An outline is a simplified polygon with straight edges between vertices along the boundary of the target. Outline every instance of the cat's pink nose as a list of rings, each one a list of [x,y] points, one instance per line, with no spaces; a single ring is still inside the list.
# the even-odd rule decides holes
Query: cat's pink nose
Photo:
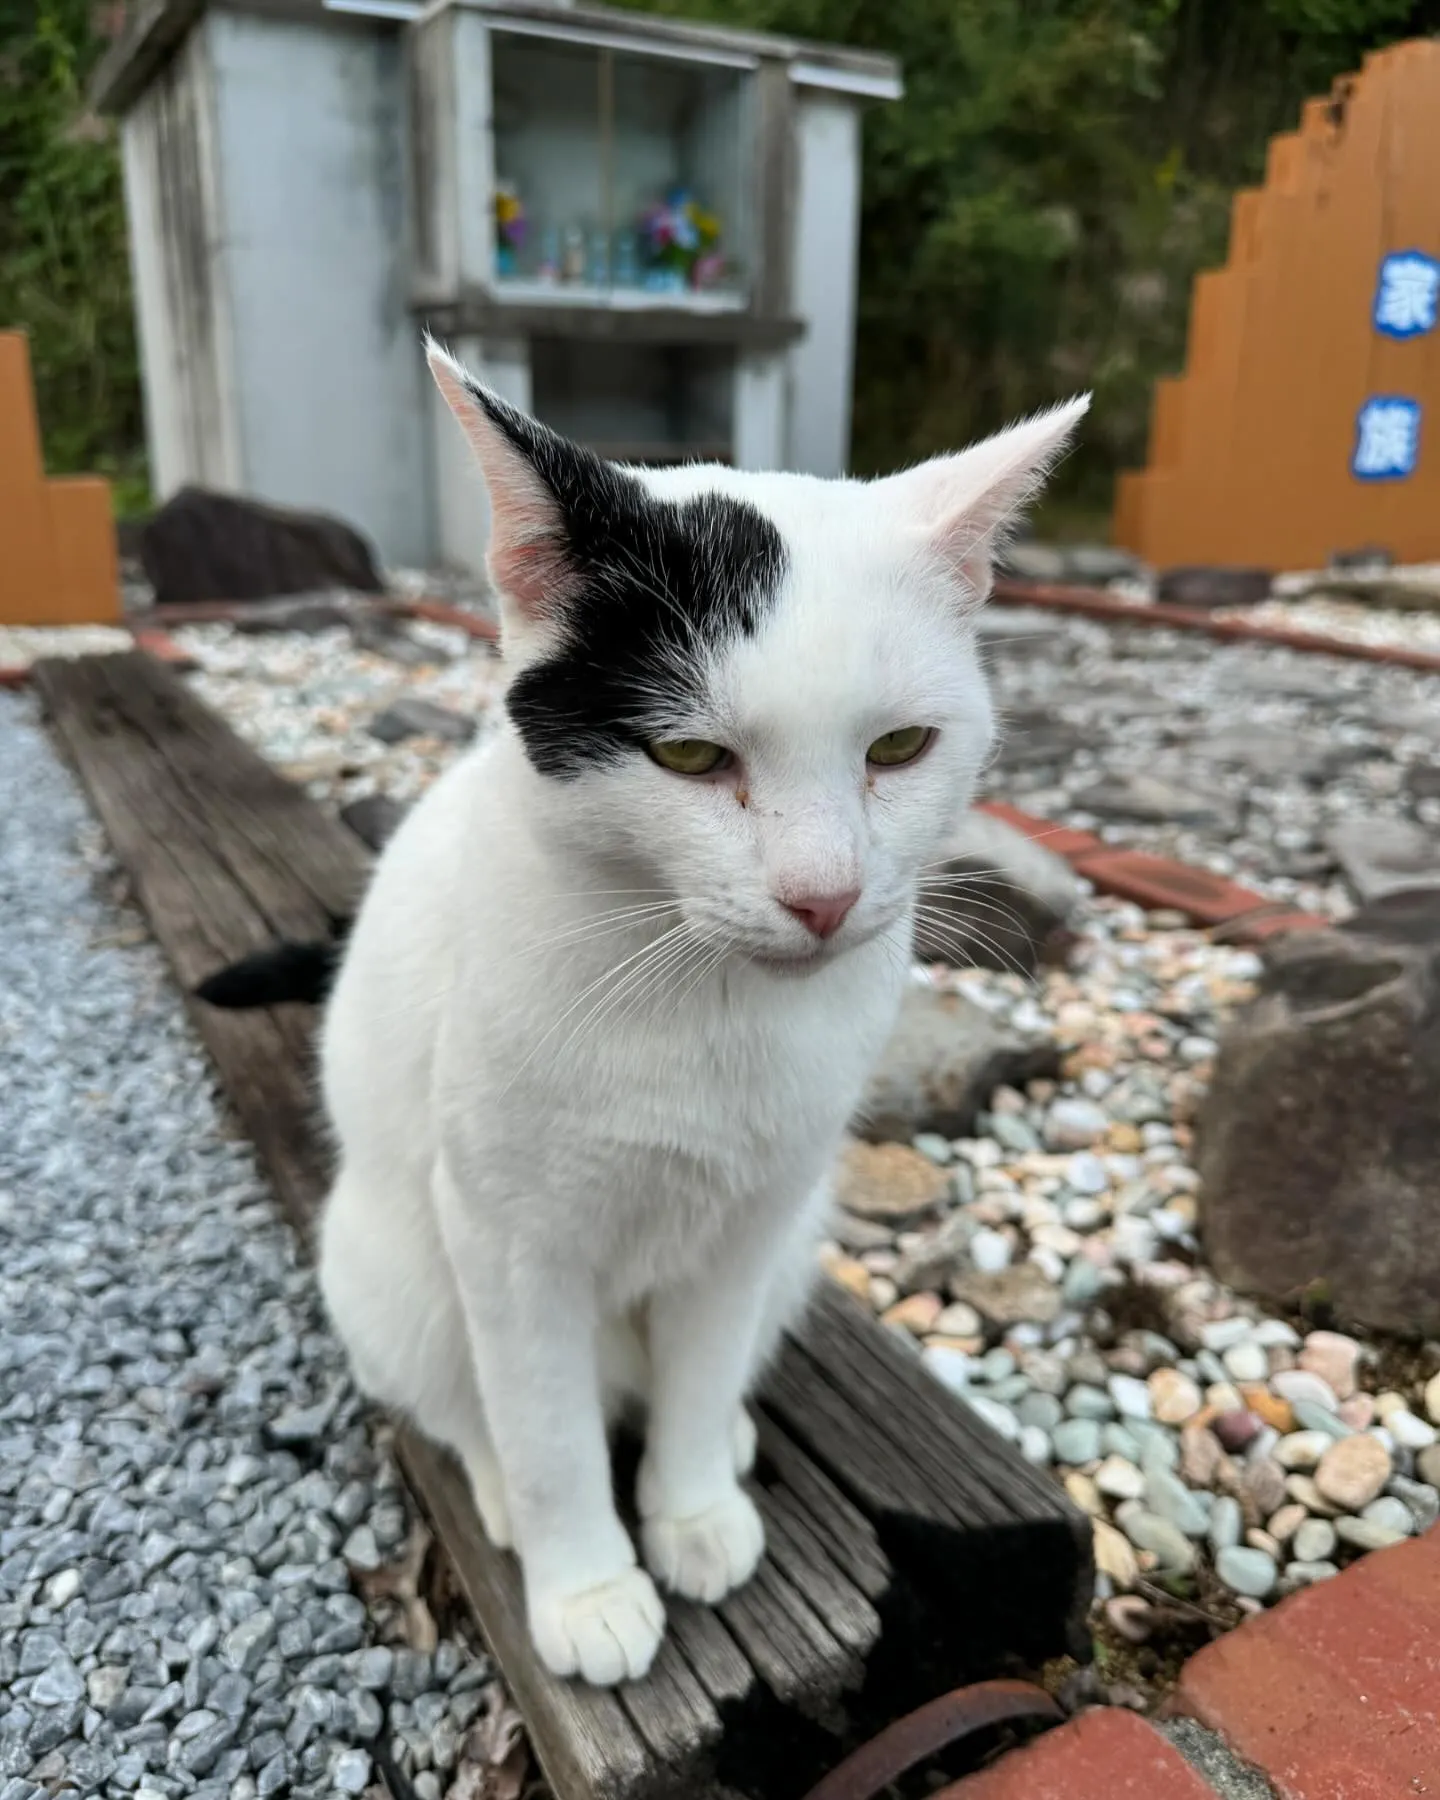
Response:
[[[857,887],[835,894],[801,896],[793,900],[782,900],[781,904],[811,932],[820,939],[827,939],[839,929],[859,898],[861,890]]]

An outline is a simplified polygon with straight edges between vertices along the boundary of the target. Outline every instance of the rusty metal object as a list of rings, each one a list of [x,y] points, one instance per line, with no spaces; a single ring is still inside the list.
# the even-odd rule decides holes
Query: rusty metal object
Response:
[[[1053,1699],[1033,1684],[1012,1680],[995,1680],[956,1690],[925,1705],[893,1724],[846,1759],[812,1790],[805,1800],[872,1800],[904,1773],[927,1758],[981,1730],[1005,1722],[1025,1720],[1055,1724],[1063,1721],[1064,1713]]]

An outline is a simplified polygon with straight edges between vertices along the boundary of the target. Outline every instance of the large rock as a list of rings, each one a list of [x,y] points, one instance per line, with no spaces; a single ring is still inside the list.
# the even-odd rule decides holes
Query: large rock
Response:
[[[413,736],[427,736],[458,744],[468,743],[476,733],[475,721],[447,707],[419,696],[409,695],[402,697],[371,720],[366,728],[369,735],[388,745],[397,743]]]
[[[1407,769],[1405,779],[1406,792],[1414,799],[1419,800],[1440,799],[1440,763],[1414,763]]]
[[[1145,565],[1131,553],[1113,545],[1077,543],[1063,546],[1064,572],[1062,579],[1066,582],[1079,585],[1105,586],[1114,581],[1122,580],[1131,581],[1143,579],[1147,573]]]
[[[1352,817],[1341,820],[1328,831],[1326,842],[1361,901],[1369,902],[1410,889],[1440,887],[1440,835],[1403,819]]]
[[[969,1134],[997,1084],[1020,1083],[1057,1070],[1058,1048],[1050,1037],[1029,1037],[1008,1029],[969,999],[916,984],[907,989],[897,1028],[870,1082],[852,1129],[870,1141],[907,1140],[924,1131],[953,1138]]]
[[[994,1325],[1005,1328],[1022,1323],[1047,1324],[1059,1315],[1064,1300],[1060,1288],[1050,1283],[1038,1266],[1028,1261],[997,1271],[966,1270],[956,1275],[949,1284],[952,1296],[969,1304]]]
[[[1163,603],[1202,609],[1219,609],[1257,605],[1270,597],[1274,572],[1262,568],[1248,567],[1196,565],[1172,568],[1162,573],[1157,584],[1157,598]]]
[[[1379,903],[1344,931],[1297,934],[1274,940],[1258,995],[1223,1040],[1200,1123],[1201,1222],[1207,1255],[1220,1277],[1239,1288],[1285,1302],[1307,1292],[1330,1303],[1341,1318],[1414,1335],[1440,1333],[1440,890],[1396,895]]]
[[[339,815],[341,821],[357,834],[368,847],[377,853],[383,849],[398,828],[408,810],[405,804],[384,793],[374,793],[354,801],[341,808]]]
[[[1185,752],[1198,762],[1247,767],[1263,777],[1322,777],[1336,764],[1335,748],[1314,735],[1253,725],[1240,725],[1189,741]]]
[[[1101,818],[1182,825],[1217,824],[1231,817],[1234,808],[1212,794],[1200,794],[1143,772],[1114,774],[1072,795],[1075,807]]]
[[[856,1217],[893,1226],[903,1225],[936,1209],[952,1192],[949,1173],[907,1145],[896,1143],[874,1144],[852,1140],[843,1148],[836,1174],[835,1197],[843,1211]]]
[[[1387,944],[1408,946],[1415,949],[1440,948],[1440,881],[1429,887],[1411,887],[1389,893],[1359,909],[1340,929],[1348,935],[1375,939]]]
[[[1001,577],[1045,584],[1060,583],[1066,579],[1067,572],[1065,555],[1059,548],[1032,540],[1023,540],[1009,543],[997,556],[997,572]]]
[[[968,814],[943,863],[929,871],[923,887],[914,950],[921,961],[1031,973],[1072,913],[1080,894],[1079,882],[1065,860],[998,819],[977,811]]]
[[[1057,716],[1053,708],[1040,709],[1017,709],[1008,711],[996,761],[999,768],[1005,771],[1071,762],[1079,750],[1093,747],[1094,738],[1092,733]]]
[[[235,631],[247,635],[263,635],[271,633],[296,633],[313,635],[326,630],[350,627],[356,604],[346,592],[338,590],[333,592],[297,593],[292,597],[250,601],[238,608],[230,621]]]
[[[1008,544],[998,557],[998,572],[1004,577],[1043,584],[1081,585],[1103,587],[1113,581],[1143,579],[1146,573],[1145,565],[1129,552],[1111,545],[1085,543],[1061,545],[1043,544],[1030,538]]]
[[[384,585],[371,549],[362,536],[344,522],[322,513],[294,510],[196,487],[181,488],[142,528],[139,553],[159,605],[217,600],[244,600],[338,588],[369,592],[381,592]]]
[[[1422,612],[1440,612],[1440,580],[1419,575],[1408,579],[1398,575],[1357,576],[1327,575],[1313,583],[1308,592],[1313,595],[1358,602],[1383,610],[1402,610]]]

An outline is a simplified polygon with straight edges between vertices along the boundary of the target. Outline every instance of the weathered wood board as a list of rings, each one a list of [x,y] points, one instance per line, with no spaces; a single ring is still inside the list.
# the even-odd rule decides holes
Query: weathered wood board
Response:
[[[401,1462],[514,1693],[559,1800],[795,1800],[845,1752],[903,1713],[954,1685],[1082,1647],[1091,1573],[1088,1525],[1051,1483],[929,1378],[912,1355],[836,1289],[822,1294],[800,1339],[787,1345],[761,1395],[757,1493],[768,1526],[769,1554],[756,1580],[715,1609],[672,1603],[670,1637],[647,1680],[608,1694],[556,1682],[530,1653],[517,1565],[485,1542],[462,1477],[446,1455],[407,1430],[400,1435]],[[360,841],[263,762],[158,663],[140,654],[37,664],[35,684],[185,993],[217,967],[280,936],[316,937],[350,914],[370,864]],[[236,1112],[298,1233],[309,1238],[328,1172],[313,1096],[311,1009],[222,1012],[190,999],[191,1012]]]

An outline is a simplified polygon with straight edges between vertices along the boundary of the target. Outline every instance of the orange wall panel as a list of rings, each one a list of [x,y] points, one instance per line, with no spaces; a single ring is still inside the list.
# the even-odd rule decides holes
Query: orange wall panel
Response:
[[[0,332],[0,624],[43,625],[113,622],[121,611],[116,548],[108,484],[94,476],[46,480],[26,340],[21,331]]]
[[[51,478],[46,487],[58,568],[58,582],[55,603],[48,617],[32,619],[30,623],[119,623],[121,614],[117,550],[108,483],[97,477]]]
[[[44,496],[44,476],[26,340],[20,332],[4,332],[0,334],[0,623],[17,623],[22,613],[56,588],[56,573],[49,516]]]
[[[1374,323],[1375,294],[1383,259],[1410,250],[1440,261],[1440,41],[1418,40],[1367,57],[1361,74],[1337,82],[1331,96],[1305,105],[1299,130],[1273,140],[1264,187],[1235,196],[1228,263],[1196,279],[1185,376],[1157,387],[1147,476],[1126,482],[1112,522],[1114,538],[1161,567],[1194,560],[1296,567],[1320,565],[1337,550],[1378,543],[1406,562],[1440,558],[1440,323],[1405,337],[1386,336]],[[1351,471],[1359,416],[1367,401],[1400,396],[1420,407],[1420,457],[1412,473],[1367,481]]]

